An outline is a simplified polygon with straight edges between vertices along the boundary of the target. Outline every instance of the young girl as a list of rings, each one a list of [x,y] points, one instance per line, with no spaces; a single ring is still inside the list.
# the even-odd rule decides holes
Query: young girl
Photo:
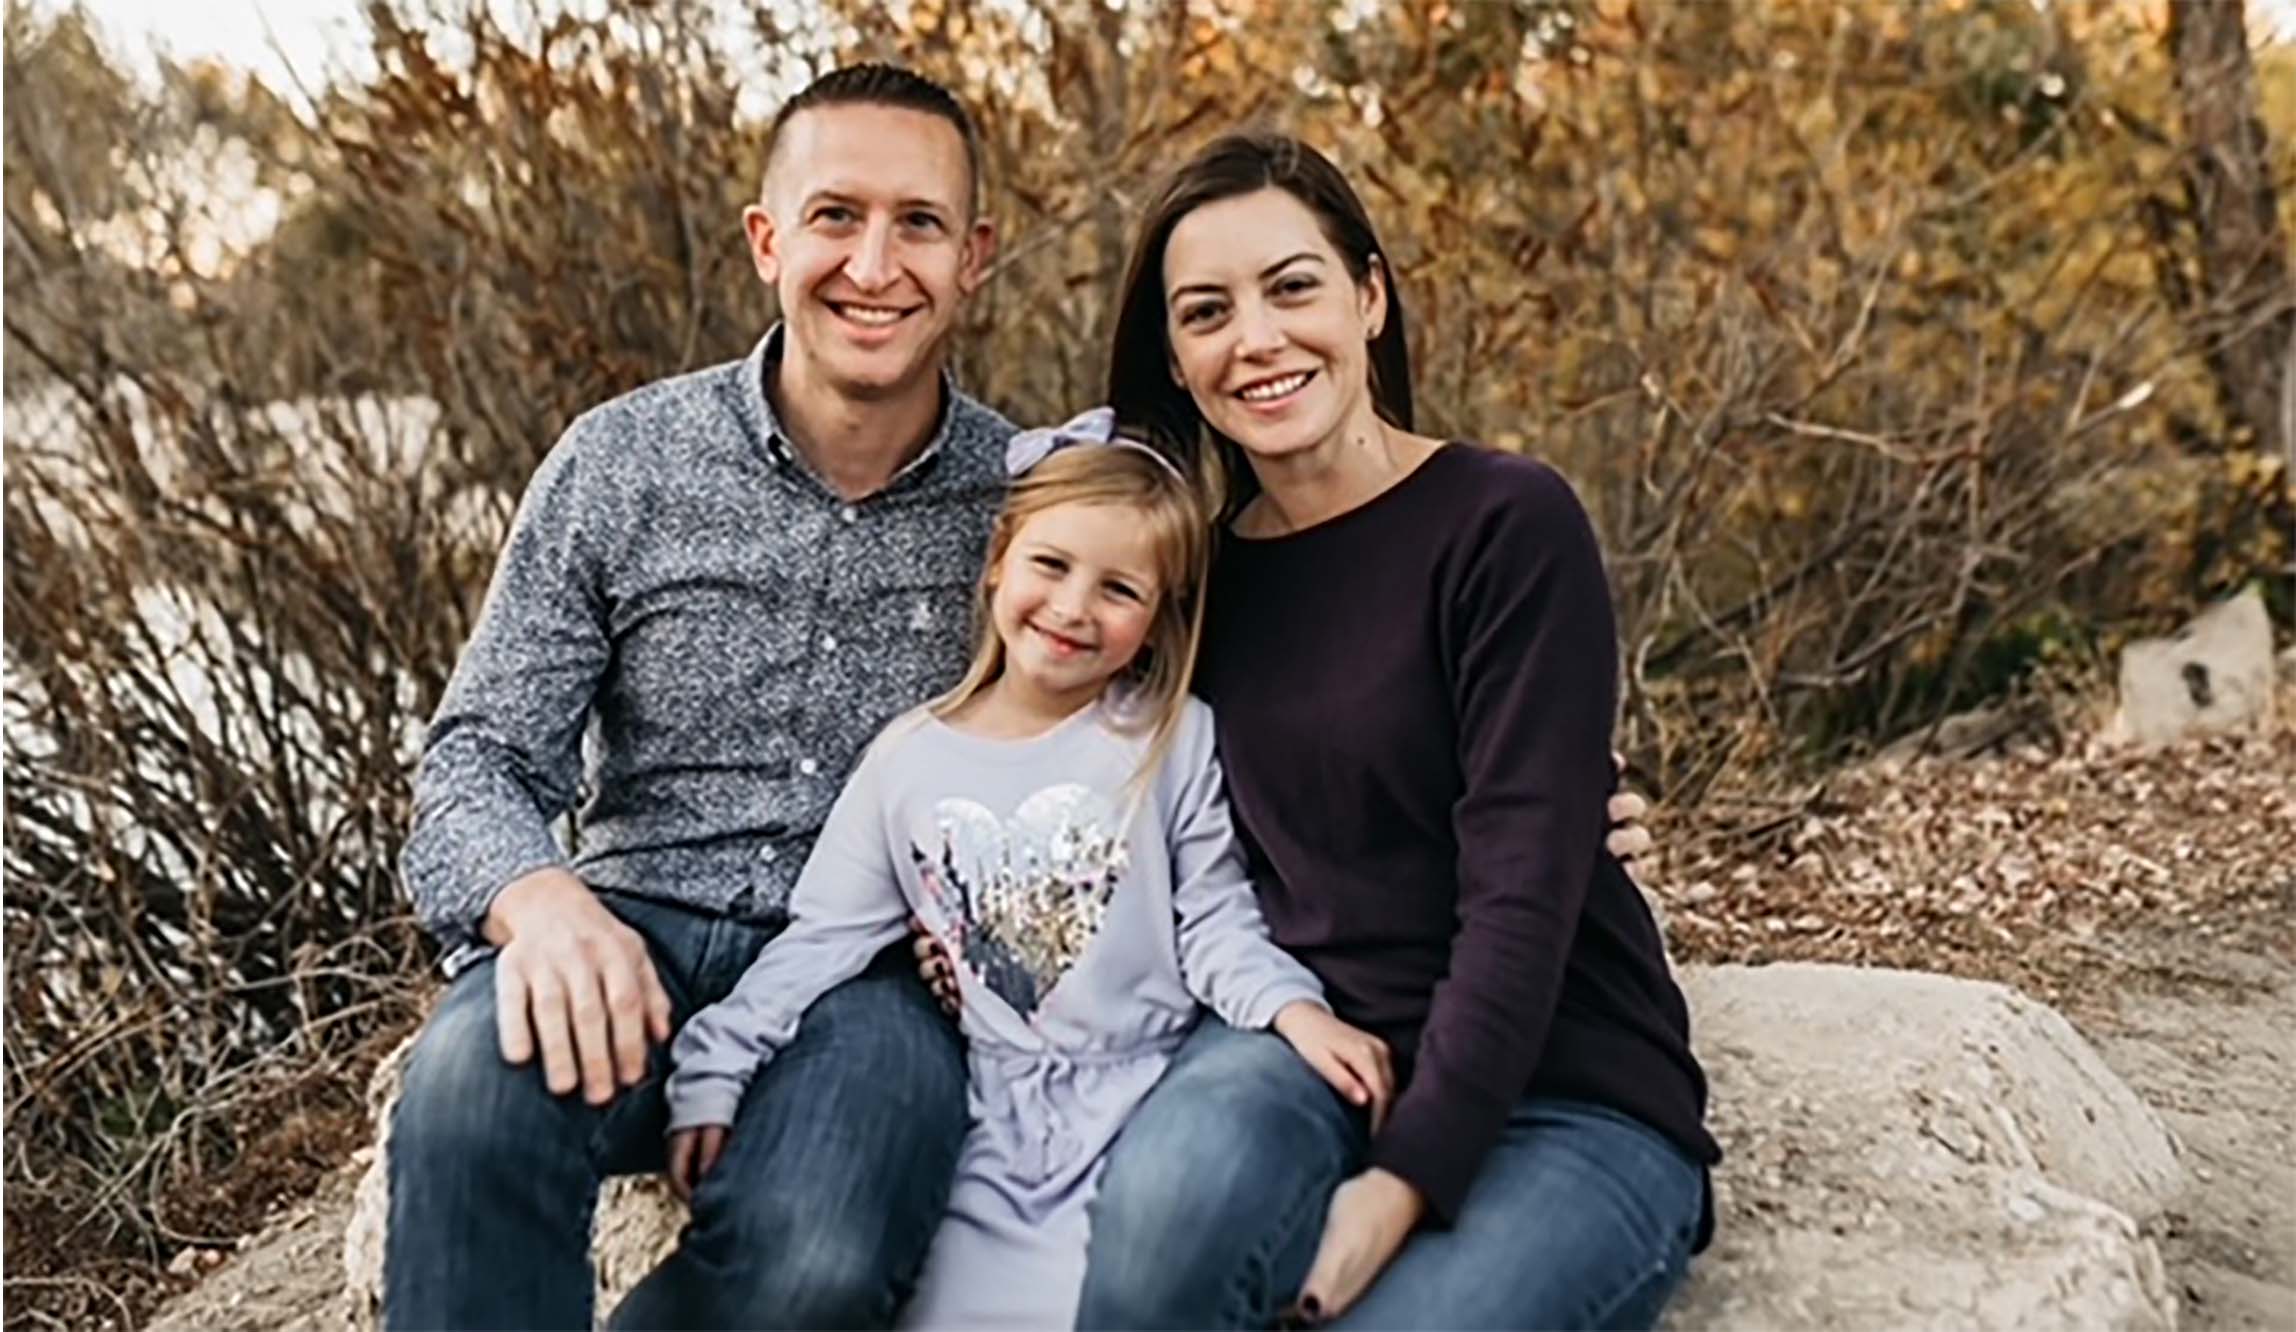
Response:
[[[971,1122],[947,1213],[904,1321],[913,1326],[1071,1327],[1083,1275],[1090,1203],[1107,1147],[1206,1005],[1236,1028],[1273,1028],[1349,1101],[1382,1115],[1392,1081],[1384,1045],[1332,1016],[1312,975],[1268,941],[1222,792],[1209,709],[1189,696],[1211,532],[1197,493],[1162,455],[1115,435],[1106,409],[1014,438],[1006,462],[1016,481],[994,527],[977,603],[978,644],[967,675],[948,695],[892,723],[865,754],[834,807],[792,895],[792,924],[764,950],[727,998],[695,1015],[677,1038],[669,1088],[672,1180],[683,1193],[715,1162],[749,1079],[793,1036],[808,1005],[902,938],[912,911],[947,949],[955,967],[969,1052]]]

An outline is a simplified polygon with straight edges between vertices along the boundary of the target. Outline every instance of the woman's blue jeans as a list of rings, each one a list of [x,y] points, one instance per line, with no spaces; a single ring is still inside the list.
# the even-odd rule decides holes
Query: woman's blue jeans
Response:
[[[1362,1115],[1343,1104],[1286,1044],[1270,1033],[1238,1031],[1207,1018],[1117,1140],[1094,1208],[1089,1267],[1078,1322],[1084,1328],[1266,1327],[1294,1301],[1316,1249],[1331,1192],[1357,1166],[1366,1143]],[[1337,1326],[1351,1328],[1638,1328],[1651,1326],[1684,1276],[1704,1201],[1705,1172],[1661,1134],[1625,1115],[1587,1103],[1535,1097],[1519,1102],[1450,1230],[1422,1229]]]
[[[612,1319],[618,1328],[885,1327],[913,1282],[944,1207],[965,1125],[965,1078],[960,1045],[899,948],[810,1008],[797,1038],[749,1087],[722,1158],[700,1184],[679,1249],[625,1298]],[[538,1063],[512,1067],[498,1053],[493,962],[486,961],[456,978],[411,1053],[392,1127],[384,1321],[392,1328],[588,1328],[592,1325],[591,1218],[602,1177],[663,1168],[668,1049],[652,1050],[649,1080],[599,1109],[546,1090]],[[646,939],[679,1023],[728,991],[774,931],[768,927],[621,895],[601,894],[608,907]]]

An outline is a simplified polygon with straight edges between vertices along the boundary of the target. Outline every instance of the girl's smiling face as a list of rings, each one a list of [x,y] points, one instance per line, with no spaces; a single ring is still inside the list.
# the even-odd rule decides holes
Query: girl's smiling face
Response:
[[[1369,343],[1381,328],[1386,306],[1384,281],[1376,265],[1357,284],[1310,209],[1286,190],[1271,187],[1205,204],[1177,221],[1164,250],[1163,278],[1173,376],[1187,390],[1207,423],[1256,458],[1274,460],[1313,450],[1354,422],[1374,420],[1369,391]]]
[[[1157,556],[1149,524],[1126,505],[1064,502],[1037,512],[1021,522],[997,567],[990,595],[990,615],[1004,650],[1004,668],[1009,684],[1025,688],[1039,703],[1066,712],[1089,702],[1137,657],[1153,623],[1160,595]]]

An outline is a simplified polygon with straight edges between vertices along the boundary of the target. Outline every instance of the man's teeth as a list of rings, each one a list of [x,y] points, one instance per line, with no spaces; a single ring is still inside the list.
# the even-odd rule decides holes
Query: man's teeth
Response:
[[[1286,395],[1304,385],[1310,376],[1303,372],[1247,388],[1240,392],[1240,396],[1249,401],[1266,401]]]
[[[906,312],[901,310],[849,305],[840,306],[841,313],[856,322],[873,325],[888,325],[903,317]]]

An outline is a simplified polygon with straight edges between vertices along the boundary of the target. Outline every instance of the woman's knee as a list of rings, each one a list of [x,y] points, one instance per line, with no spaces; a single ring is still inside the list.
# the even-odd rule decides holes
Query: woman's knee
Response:
[[[1362,1131],[1348,1108],[1280,1040],[1257,1033],[1217,1029],[1195,1040],[1119,1135],[1095,1201],[1082,1322],[1094,1326],[1190,1326],[1250,1322],[1271,1311],[1279,1267],[1302,1226],[1315,1224],[1323,1204],[1362,1147]]]

